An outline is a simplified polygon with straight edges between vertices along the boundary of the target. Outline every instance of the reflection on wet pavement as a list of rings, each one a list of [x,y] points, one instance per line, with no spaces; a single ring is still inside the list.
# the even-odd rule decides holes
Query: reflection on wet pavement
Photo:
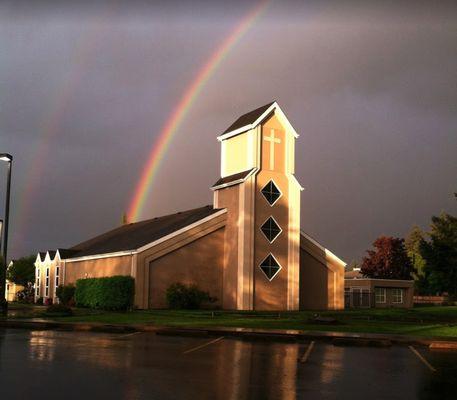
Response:
[[[412,399],[451,398],[457,389],[456,375],[457,352],[431,352],[426,349],[418,349],[438,371],[434,374],[406,347],[395,347],[386,349],[368,348],[335,347],[330,344],[316,343],[305,362],[299,362],[310,343],[287,343],[251,342],[224,338],[201,347],[212,340],[207,338],[169,337],[150,334],[126,335],[46,331],[0,330],[0,381],[2,385],[2,398],[10,400],[31,397],[35,399],[79,399],[83,398],[138,399],[335,399]],[[186,349],[199,348],[185,355]]]

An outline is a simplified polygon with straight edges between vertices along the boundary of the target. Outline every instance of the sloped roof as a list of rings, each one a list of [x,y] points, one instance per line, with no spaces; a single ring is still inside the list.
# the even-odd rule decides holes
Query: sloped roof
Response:
[[[315,239],[308,234],[302,231],[300,231],[301,241],[300,239],[300,244],[301,248],[307,241],[307,243],[311,243],[313,245],[318,249],[327,257],[335,261],[342,266],[345,267],[347,264],[333,253],[325,247]]]
[[[77,253],[77,251],[76,250],[64,249],[60,248],[58,249],[61,259],[65,259],[69,258]]]
[[[242,115],[223,132],[222,135],[235,130],[243,127],[247,125],[252,124],[270,107],[274,104],[274,101],[263,106]]]
[[[39,254],[41,261],[44,261],[46,257],[46,252],[41,252],[37,253]]]
[[[216,138],[220,141],[226,140],[256,127],[270,117],[273,113],[278,116],[282,124],[286,129],[288,131],[292,133],[295,138],[298,138],[298,134],[279,106],[276,101],[270,103],[244,114],[240,117],[221,134]]]
[[[48,252],[51,260],[54,259],[55,255],[56,255],[56,251],[50,250]]]
[[[124,225],[81,243],[67,250],[72,252],[71,258],[118,252],[123,251],[135,250],[185,227],[209,216],[221,210],[208,205],[203,207],[138,222]]]
[[[251,169],[241,172],[224,177],[219,179],[211,188],[213,189],[222,186],[229,186],[236,183],[239,183],[246,179],[256,168],[251,168]]]

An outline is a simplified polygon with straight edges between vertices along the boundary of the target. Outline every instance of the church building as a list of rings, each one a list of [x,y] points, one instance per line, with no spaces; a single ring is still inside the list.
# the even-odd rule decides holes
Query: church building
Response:
[[[36,261],[36,298],[55,299],[55,290],[58,285],[75,283],[77,279],[118,275],[131,275],[135,280],[135,306],[141,309],[166,308],[166,289],[173,283],[195,284],[215,298],[217,307],[229,310],[261,310],[344,309],[344,262],[300,229],[300,200],[302,188],[294,175],[295,157],[295,141],[299,136],[277,103],[273,102],[241,116],[218,137],[221,147],[220,179],[211,187],[214,204],[134,223],[126,224],[68,249],[59,249],[38,254]]]

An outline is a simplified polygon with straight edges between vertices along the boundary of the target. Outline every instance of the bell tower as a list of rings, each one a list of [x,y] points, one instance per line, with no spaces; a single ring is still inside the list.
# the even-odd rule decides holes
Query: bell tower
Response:
[[[217,139],[221,142],[221,177],[212,188],[214,192],[214,207],[219,208],[228,208],[228,216],[225,243],[224,292],[223,307],[252,310],[274,309],[281,310],[297,310],[299,306],[299,280],[300,194],[301,188],[294,175],[294,161],[295,139],[299,136],[275,101],[241,116]]]

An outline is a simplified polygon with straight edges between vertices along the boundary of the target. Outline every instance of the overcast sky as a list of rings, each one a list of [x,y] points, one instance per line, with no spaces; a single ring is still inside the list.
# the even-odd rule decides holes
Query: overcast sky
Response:
[[[148,199],[143,219],[212,203],[210,187],[218,178],[220,151],[216,136],[226,129],[239,115],[276,99],[300,135],[296,145],[296,176],[306,190],[302,194],[302,229],[346,261],[359,260],[378,235],[405,236],[414,223],[426,229],[432,216],[444,211],[456,215],[457,165],[457,8],[442,2],[372,2],[279,1],[269,3],[264,13],[231,51],[203,89],[173,141]],[[120,224],[155,139],[183,92],[215,50],[257,3],[253,1],[227,2],[80,2],[0,1],[0,151],[14,154],[10,236],[10,256],[17,257],[41,250],[68,247]],[[3,201],[6,186],[0,178],[0,194]],[[0,177],[7,171],[2,164]]]

